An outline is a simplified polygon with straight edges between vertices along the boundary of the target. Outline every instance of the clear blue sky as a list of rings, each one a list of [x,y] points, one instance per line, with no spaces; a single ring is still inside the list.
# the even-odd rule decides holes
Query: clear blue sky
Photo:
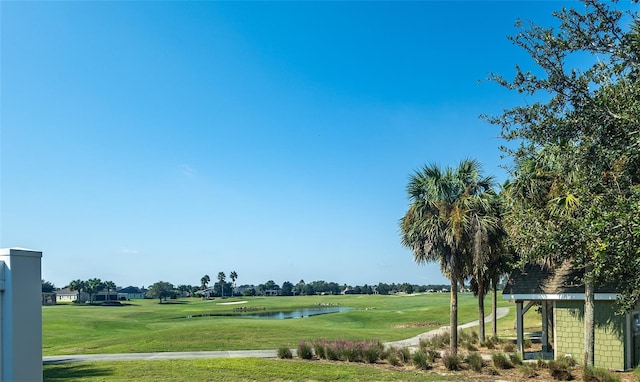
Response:
[[[505,38],[514,32],[517,17],[548,25],[557,2],[36,2],[1,1],[1,197],[0,246],[43,250],[42,277],[61,287],[73,279],[101,278],[122,285],[146,286],[160,280],[181,284],[198,284],[203,274],[238,272],[238,284],[322,280],[358,285],[382,282],[447,283],[436,265],[415,265],[411,252],[400,245],[397,222],[407,209],[405,187],[410,174],[428,162],[450,167],[466,157],[476,158],[501,182],[507,178],[500,158],[498,129],[478,119],[480,113],[497,114],[504,108],[524,100],[484,80],[491,71],[511,76],[517,63],[533,68],[528,58]]]

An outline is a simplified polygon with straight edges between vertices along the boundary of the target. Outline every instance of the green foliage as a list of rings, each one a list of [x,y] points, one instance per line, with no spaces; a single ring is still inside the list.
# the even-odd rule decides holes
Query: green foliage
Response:
[[[493,365],[498,369],[509,369],[513,368],[513,364],[512,363],[507,355],[501,352],[497,352],[492,354],[491,358],[492,358]]]
[[[292,359],[293,357],[292,353],[288,346],[284,345],[280,345],[277,350],[277,354],[278,358],[283,359]]]
[[[411,356],[410,349],[406,347],[401,347],[403,348],[398,349],[398,355],[402,362],[403,363],[409,363],[411,360]]]
[[[446,352],[445,353],[442,357],[443,362],[448,371],[456,371],[461,369],[462,365],[462,358],[457,354]]]
[[[174,288],[173,284],[164,281],[160,281],[151,285],[148,289],[146,295],[151,298],[158,298],[161,302],[164,298],[165,302],[167,298],[173,296],[175,292],[174,293]]]
[[[313,353],[312,346],[307,343],[307,342],[303,340],[298,343],[297,352],[298,357],[302,359],[309,360],[313,358]]]
[[[619,376],[605,369],[588,366],[583,368],[583,382],[620,382],[621,380]]]
[[[397,352],[389,352],[387,355],[386,359],[389,364],[393,366],[399,366],[402,362],[401,363],[399,356],[398,358]]]
[[[522,361],[520,354],[516,353],[511,353],[513,354],[509,354],[509,358],[511,362],[514,366],[522,365],[523,362]]]
[[[515,344],[512,342],[507,342],[502,346],[502,350],[505,352],[510,352],[508,353],[516,352],[517,350],[516,344]]]
[[[327,358],[325,346],[325,340],[323,339],[318,339],[314,341],[313,342],[313,348],[315,353],[317,357],[321,359],[325,359]]]
[[[564,381],[572,380],[573,378],[571,371],[572,367],[575,366],[575,361],[570,357],[563,357],[557,360],[552,360],[547,363],[547,366],[552,377],[557,380]]]
[[[481,371],[483,366],[484,366],[484,362],[482,357],[479,353],[475,352],[472,352],[467,355],[464,362],[468,363],[472,370],[479,372]]]
[[[526,363],[519,365],[519,369],[522,373],[522,378],[527,379],[534,378],[538,376],[538,368],[537,364]]]
[[[427,360],[427,356],[422,350],[418,350],[413,353],[412,358],[412,362],[414,366],[418,368],[423,370],[427,370],[431,368]]]
[[[635,368],[633,373],[637,381],[640,382],[640,365]]]

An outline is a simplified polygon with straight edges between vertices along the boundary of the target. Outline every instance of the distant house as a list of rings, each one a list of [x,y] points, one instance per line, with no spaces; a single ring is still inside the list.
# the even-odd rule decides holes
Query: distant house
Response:
[[[201,290],[195,292],[195,294],[200,296],[204,299],[209,299],[213,298],[216,292],[216,288],[214,287],[208,287],[208,288]]]
[[[71,290],[68,286],[57,291],[56,292],[56,302],[85,302],[89,300],[89,295],[85,292],[79,292],[75,290]]]
[[[516,301],[516,325],[518,349],[523,355],[524,315],[531,306],[540,305],[542,318],[542,340],[543,352],[551,352],[556,359],[570,354],[577,362],[582,362],[584,355],[584,286],[578,282],[580,274],[573,265],[567,262],[557,269],[547,268],[537,265],[528,265],[521,269],[514,270],[507,281],[503,293],[503,298]],[[609,287],[600,287],[595,290],[595,343],[594,360],[595,366],[618,370],[631,369],[640,363],[640,305],[630,313],[622,315],[616,315],[617,308],[616,299],[618,295],[615,290]]]
[[[117,291],[114,290],[108,291],[104,289],[95,294],[94,297],[94,301],[114,301],[118,300],[119,295]]]
[[[132,286],[128,286],[128,287],[117,290],[115,292],[117,296],[117,300],[124,300],[141,299],[145,299],[146,290],[144,289]]]

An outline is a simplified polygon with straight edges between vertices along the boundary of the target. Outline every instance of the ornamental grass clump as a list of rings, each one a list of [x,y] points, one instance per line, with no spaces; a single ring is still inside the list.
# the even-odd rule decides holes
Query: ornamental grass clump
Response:
[[[462,366],[462,360],[460,356],[456,354],[452,353],[446,352],[442,357],[443,362],[448,371],[454,371],[461,370]]]
[[[562,381],[566,381],[574,379],[571,373],[571,368],[575,365],[575,361],[570,357],[563,357],[557,360],[553,360],[549,361],[547,365],[551,375],[554,379]]]
[[[526,379],[538,377],[538,368],[537,364],[533,364],[529,363],[527,364],[523,364],[519,366],[519,369],[522,373],[522,377]]]
[[[384,345],[378,340],[365,340],[362,345],[363,357],[362,357],[366,362],[371,363],[375,363],[379,359],[383,358],[384,351]]]
[[[502,370],[514,368],[513,367],[513,365],[510,360],[505,354],[501,352],[496,352],[498,353],[493,353],[491,357],[492,359],[493,365],[498,369],[504,369]]]
[[[313,353],[312,346],[305,341],[304,340],[299,342],[297,349],[297,354],[299,358],[307,360],[313,359]]]
[[[484,367],[484,362],[482,357],[479,353],[475,352],[471,352],[473,353],[470,353],[466,356],[465,361],[469,365],[471,369],[477,372],[481,372],[483,365]]]
[[[621,380],[619,376],[612,373],[605,369],[594,367],[588,366],[583,369],[583,382],[620,382]]]
[[[515,344],[512,342],[508,342],[503,345],[502,350],[505,352],[511,353],[516,352],[517,349]]]
[[[509,354],[509,358],[511,362],[514,366],[522,365],[523,362],[522,361],[520,354],[516,353],[511,353],[513,354]]]
[[[423,370],[427,370],[431,368],[430,364],[427,360],[426,354],[421,350],[417,350],[412,356],[412,362],[414,365],[416,367]]]
[[[321,359],[325,359],[327,358],[325,348],[326,342],[327,341],[323,339],[320,339],[313,341],[312,345],[315,353],[317,357]]]
[[[277,349],[277,354],[278,358],[283,359],[292,359],[293,357],[292,353],[288,346],[282,345]]]
[[[403,348],[398,349],[397,354],[400,359],[402,363],[406,364],[411,362],[411,356],[410,349],[406,347],[401,347]]]

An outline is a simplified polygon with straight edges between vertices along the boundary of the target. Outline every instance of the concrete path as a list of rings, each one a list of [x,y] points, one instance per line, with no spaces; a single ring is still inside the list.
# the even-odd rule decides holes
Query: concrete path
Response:
[[[277,358],[277,350],[240,350],[236,351],[206,351],[184,352],[166,352],[142,353],[98,354],[43,356],[43,364],[53,364],[77,362],[110,361],[143,360],[188,359],[207,358]],[[436,335],[449,330],[448,325],[440,328],[433,330],[405,340],[390,342],[384,344],[385,346],[406,347],[419,345],[420,339],[429,339]],[[498,308],[497,313],[498,320],[508,314],[509,308]],[[472,327],[478,325],[478,320],[457,326],[461,329]],[[491,315],[484,318],[486,323],[491,321]],[[297,352],[292,348],[294,355]]]
[[[423,333],[411,338],[403,340],[385,343],[385,346],[405,347],[418,346],[421,339],[429,340],[435,336],[449,331],[449,326],[444,326],[425,333]],[[496,315],[498,319],[505,317],[509,313],[509,308],[503,307],[505,308],[497,308]],[[464,329],[477,326],[479,325],[479,319],[462,325],[458,325],[458,329]],[[492,315],[488,315],[490,316],[485,317],[485,323],[492,321]]]

